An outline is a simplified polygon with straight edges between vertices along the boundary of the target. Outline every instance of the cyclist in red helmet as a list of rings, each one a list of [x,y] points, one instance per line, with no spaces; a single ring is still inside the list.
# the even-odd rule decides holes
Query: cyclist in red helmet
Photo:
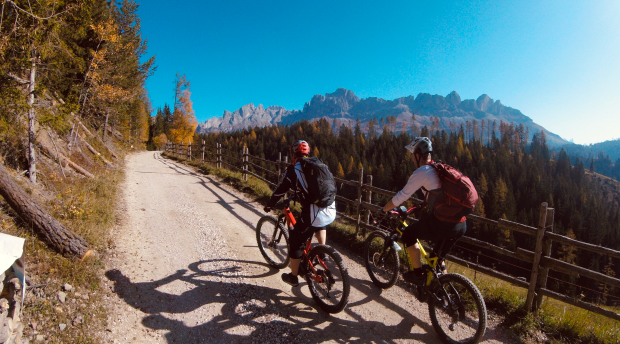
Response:
[[[295,286],[299,286],[298,273],[299,265],[301,261],[303,248],[306,241],[314,232],[319,244],[325,244],[326,238],[326,232],[325,227],[334,221],[336,215],[335,202],[325,208],[321,208],[314,204],[308,204],[305,200],[308,196],[308,185],[299,160],[308,157],[310,152],[310,146],[305,140],[298,140],[289,149],[292,159],[292,163],[287,169],[283,178],[273,194],[264,210],[266,212],[270,212],[281,197],[285,195],[287,191],[292,190],[295,194],[296,199],[302,206],[302,210],[301,215],[293,229],[290,233],[290,263],[291,273],[286,273],[282,274],[282,280],[288,284]]]

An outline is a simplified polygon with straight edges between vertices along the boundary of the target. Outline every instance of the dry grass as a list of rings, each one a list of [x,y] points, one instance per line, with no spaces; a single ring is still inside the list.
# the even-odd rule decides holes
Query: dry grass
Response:
[[[39,165],[38,185],[36,191],[22,178],[16,178],[33,198],[47,209],[51,214],[68,228],[85,239],[97,253],[95,257],[80,263],[52,251],[12,214],[11,210],[4,203],[0,218],[5,233],[25,238],[26,271],[35,287],[27,293],[23,317],[25,338],[32,338],[35,330],[28,324],[37,323],[37,334],[43,334],[50,343],[97,343],[96,334],[105,330],[107,314],[103,304],[100,285],[104,270],[104,266],[101,260],[102,256],[113,243],[109,230],[116,222],[115,207],[119,185],[123,178],[121,161],[115,161],[118,167],[114,170],[106,170],[101,161],[87,161],[87,155],[80,155],[76,153],[70,159],[80,162],[96,175],[96,179],[87,179],[65,170],[67,178],[63,176],[57,163],[48,161]],[[67,293],[67,302],[61,304],[56,295],[65,283],[71,284],[75,290]],[[82,315],[84,319],[82,323],[74,326],[71,321],[78,315]],[[76,297],[75,292],[89,296],[88,300]],[[60,331],[59,324],[67,324],[66,330]]]
[[[620,322],[550,298],[545,297],[542,306],[536,314],[532,315],[526,314],[523,308],[527,294],[527,290],[513,286],[508,283],[480,273],[451,262],[448,266],[448,271],[462,274],[474,281],[483,294],[487,307],[497,314],[501,314],[504,318],[504,325],[508,327],[529,341],[538,342],[541,336],[536,333],[544,333],[549,343],[620,343]]]
[[[551,299],[546,298],[540,310],[535,314],[527,315],[523,309],[526,297],[527,290],[513,286],[503,281],[477,272],[456,264],[448,263],[448,271],[462,274],[474,281],[483,294],[487,308],[492,312],[499,315],[504,319],[503,325],[511,329],[526,342],[571,343],[620,343],[620,322],[587,311],[580,308]],[[240,191],[244,192],[258,201],[266,202],[272,192],[267,184],[249,175],[248,181],[243,181],[241,173],[228,170],[215,168],[211,165],[177,158],[164,153],[167,157],[199,168],[202,173],[216,175]],[[330,240],[333,240],[357,253],[362,253],[364,237],[356,233],[355,227],[344,222],[335,221],[330,227]],[[407,262],[401,250],[401,260],[404,266]]]

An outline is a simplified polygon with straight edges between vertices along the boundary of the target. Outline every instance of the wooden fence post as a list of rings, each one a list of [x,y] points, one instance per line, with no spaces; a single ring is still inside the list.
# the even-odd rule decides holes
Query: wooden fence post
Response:
[[[356,231],[356,235],[358,235],[360,230],[361,214],[362,191],[363,181],[363,167],[362,169],[361,167],[360,172],[358,187],[357,208],[357,218]]]
[[[372,203],[372,193],[369,189],[365,194],[365,199],[367,203]],[[367,185],[372,186],[373,176],[371,175],[367,175]],[[370,224],[370,210],[366,210],[366,224]],[[364,236],[366,233],[366,229],[364,229],[363,232]]]
[[[192,157],[192,143],[190,140],[188,143],[188,160],[191,161]]]
[[[533,302],[534,300],[536,287],[539,273],[541,257],[543,252],[543,242],[545,229],[545,225],[547,216],[547,209],[548,205],[546,202],[542,202],[540,209],[539,220],[539,224],[538,231],[536,237],[536,243],[532,268],[531,272],[531,276],[529,282],[529,287],[525,306],[528,313],[532,311]]]
[[[247,174],[248,169],[247,158],[248,160],[247,151],[248,147],[243,147],[243,154],[241,160],[243,163],[243,180],[248,180],[248,172]]]
[[[277,169],[278,174],[277,177],[278,183],[277,181],[278,186],[281,178],[282,157],[282,156],[281,152],[279,152],[277,168],[278,170]]]
[[[545,223],[545,233],[549,232],[553,233],[554,219],[554,208],[547,208],[546,218]],[[548,266],[541,269],[540,275],[538,279],[536,289],[545,288],[546,290],[546,285],[548,277],[549,270]],[[551,253],[552,245],[552,239],[546,239],[543,241],[542,256],[545,257],[549,257]],[[543,297],[542,293],[537,293],[533,306],[533,310],[538,310],[541,305],[542,305]]]
[[[216,166],[217,168],[221,168],[221,164],[220,147],[220,143],[216,143]]]
[[[285,166],[288,166],[288,156],[289,155],[285,156],[285,161],[284,159]],[[287,191],[286,196],[288,198],[290,192]]]
[[[202,158],[201,160],[204,164],[205,148],[205,140],[202,140],[202,144],[201,148],[202,154]]]

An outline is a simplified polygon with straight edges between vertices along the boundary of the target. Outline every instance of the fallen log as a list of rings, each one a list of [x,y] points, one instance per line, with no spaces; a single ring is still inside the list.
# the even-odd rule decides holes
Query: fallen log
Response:
[[[84,130],[88,133],[89,136],[92,136],[92,134],[89,130],[81,121],[77,120],[79,124],[83,129]]]
[[[78,134],[78,136],[90,151],[98,157],[102,159],[108,166],[113,168],[114,167],[112,163],[109,161],[102,155],[91,146],[82,136]]]
[[[94,253],[89,246],[82,238],[67,228],[53,217],[42,207],[36,202],[18,185],[8,173],[2,164],[0,164],[0,194],[20,218],[31,227],[37,236],[54,250],[62,255],[83,260]]]
[[[56,156],[59,160],[63,160],[67,162],[68,165],[78,172],[90,178],[94,178],[94,175],[89,172],[83,168],[76,164],[61,153],[59,151],[57,156]],[[47,145],[41,144],[41,148],[42,146],[47,152],[50,156],[54,157],[56,155],[55,154]]]

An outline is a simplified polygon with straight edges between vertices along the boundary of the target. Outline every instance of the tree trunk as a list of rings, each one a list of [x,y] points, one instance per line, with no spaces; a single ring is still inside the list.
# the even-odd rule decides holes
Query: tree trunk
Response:
[[[107,109],[106,112],[105,124],[104,125],[103,142],[107,141],[106,140],[107,133],[108,127],[109,109]]]
[[[30,72],[29,93],[28,103],[29,107],[28,115],[29,123],[29,130],[28,134],[29,140],[28,144],[29,150],[29,176],[32,183],[36,185],[36,164],[35,141],[35,135],[34,131],[35,123],[34,98],[35,81],[36,73],[36,54],[33,50],[32,59],[32,63]]]
[[[113,164],[109,161],[102,155],[91,146],[82,136],[78,134],[78,136],[87,147],[90,151],[98,157],[102,159],[108,166],[113,168],[114,167]]]
[[[92,136],[92,134],[84,124],[78,119],[78,123],[89,136]]]
[[[53,217],[43,208],[30,197],[12,178],[7,172],[2,164],[0,164],[0,194],[14,211],[18,214],[20,218],[30,226],[37,236],[54,250],[65,256],[81,259],[81,260],[93,254],[92,250],[84,240],[67,228]]]

